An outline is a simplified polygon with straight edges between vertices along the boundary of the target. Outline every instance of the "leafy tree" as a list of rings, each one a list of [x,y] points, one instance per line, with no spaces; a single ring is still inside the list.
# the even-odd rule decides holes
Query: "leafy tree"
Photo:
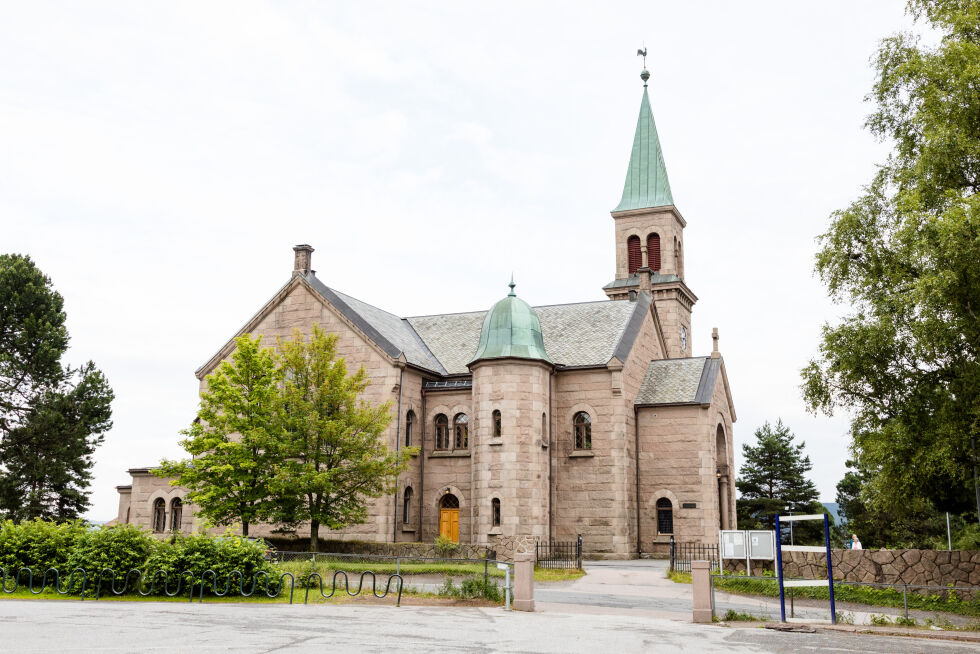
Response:
[[[103,374],[90,361],[78,369],[61,365],[61,358],[69,345],[62,297],[53,289],[50,281],[26,255],[0,255],[0,513],[14,519],[47,518],[70,520],[79,517],[87,507],[94,451],[111,425],[111,402],[114,394]]]
[[[241,522],[243,536],[248,536],[250,524],[270,518],[274,509],[272,482],[284,457],[277,449],[278,440],[277,409],[282,378],[271,349],[261,347],[261,339],[244,335],[235,339],[236,347],[229,361],[224,361],[206,379],[207,389],[202,393],[197,417],[190,428],[182,432],[185,437],[180,443],[193,458],[179,461],[164,461],[153,471],[158,477],[171,478],[171,484],[188,488],[187,499],[199,506],[197,514],[210,524],[225,525]]]
[[[68,378],[57,387],[45,389],[35,398],[21,425],[11,430],[0,444],[0,459],[6,472],[0,480],[0,501],[7,509],[8,517],[17,520],[46,517],[61,521],[79,518],[88,505],[88,491],[95,448],[104,440],[102,435],[111,425],[110,403],[112,392],[104,376],[90,362],[75,372],[76,382]]]
[[[916,516],[968,510],[973,501],[974,440],[980,433],[980,249],[980,93],[980,3],[975,0],[911,0],[908,10],[942,37],[937,46],[924,46],[913,34],[901,33],[884,40],[874,61],[877,76],[869,99],[877,105],[866,123],[874,135],[895,145],[892,153],[860,197],[847,208],[833,213],[831,227],[821,238],[815,267],[833,299],[854,308],[839,325],[824,325],[819,355],[802,372],[804,397],[811,411],[830,414],[841,407],[850,413],[853,457],[862,475],[860,495],[867,508],[911,529],[908,539],[922,530]]]
[[[391,420],[390,402],[374,407],[358,399],[369,383],[363,367],[349,376],[345,360],[336,356],[337,337],[314,326],[309,342],[297,329],[290,340],[279,342],[279,363],[284,381],[281,402],[281,451],[286,458],[277,478],[279,521],[289,524],[310,522],[310,551],[317,551],[320,526],[337,529],[366,521],[367,499],[379,497],[394,490],[398,474],[404,470],[414,448],[406,448],[395,454],[386,447],[383,436]]]
[[[794,444],[794,434],[780,420],[774,426],[767,422],[755,431],[756,445],[743,444],[744,463],[740,468],[736,486],[740,494],[736,504],[739,525],[743,528],[762,527],[775,529],[775,514],[800,513],[823,513],[823,508],[817,501],[818,494],[815,485],[805,475],[812,467],[809,457],[804,454],[805,443]],[[804,528],[810,532],[812,524]]]

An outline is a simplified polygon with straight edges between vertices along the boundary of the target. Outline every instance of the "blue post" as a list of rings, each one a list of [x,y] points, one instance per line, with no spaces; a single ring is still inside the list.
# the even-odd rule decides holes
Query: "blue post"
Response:
[[[825,512],[824,516],[825,538],[826,548],[827,566],[829,589],[830,608],[832,624],[836,624],[835,598],[834,593],[833,573],[830,541],[829,522],[829,517]]]
[[[785,609],[785,601],[783,581],[783,575],[781,555],[781,534],[779,514],[775,514],[776,546],[776,565],[778,578],[780,601],[781,622],[786,622]]]

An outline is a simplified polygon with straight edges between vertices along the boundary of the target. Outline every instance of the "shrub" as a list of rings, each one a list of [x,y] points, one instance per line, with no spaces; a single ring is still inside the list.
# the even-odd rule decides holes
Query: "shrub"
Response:
[[[502,597],[500,589],[494,584],[479,577],[470,577],[464,578],[461,584],[457,586],[452,577],[447,577],[445,582],[438,592],[439,595],[468,599],[475,598],[483,598],[491,601],[498,602],[502,601]]]
[[[106,569],[114,569],[117,579],[125,576],[130,570],[143,568],[151,553],[162,545],[145,531],[133,525],[116,525],[116,526],[88,529],[76,540],[61,571],[62,576],[66,577],[76,568],[83,568],[88,574],[87,588],[94,588],[94,578]],[[111,575],[106,575],[102,582],[102,589],[108,589],[111,582]],[[78,580],[74,585],[75,589],[80,589],[82,581]]]
[[[159,544],[141,567],[149,581],[161,570],[167,573],[170,582],[175,588],[177,576],[189,570],[199,582],[204,572],[209,570],[214,572],[214,578],[209,574],[204,578],[205,592],[213,592],[216,581],[219,592],[233,588],[236,594],[241,586],[247,594],[252,588],[253,580],[256,580],[255,589],[265,589],[268,582],[274,587],[278,580],[277,568],[264,558],[266,543],[226,533],[223,537],[214,537],[202,534],[188,535],[176,535],[167,542]],[[242,574],[242,582],[230,578],[231,573],[236,571]],[[267,573],[269,582],[261,575],[256,579],[257,573]]]
[[[440,535],[434,541],[435,546],[442,558],[449,558],[458,550],[458,544],[450,539]]]
[[[9,574],[14,574],[22,567],[32,568],[36,576],[53,567],[62,569],[66,567],[70,552],[78,541],[89,529],[80,521],[57,523],[37,519],[18,523],[9,520],[0,523],[0,567],[5,568]]]

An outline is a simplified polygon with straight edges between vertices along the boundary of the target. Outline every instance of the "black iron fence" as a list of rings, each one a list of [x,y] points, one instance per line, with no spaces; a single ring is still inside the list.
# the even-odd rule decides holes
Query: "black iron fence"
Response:
[[[719,550],[718,545],[692,542],[677,542],[671,536],[670,545],[670,571],[690,572],[692,560],[706,560],[710,562],[712,569],[719,569]]]
[[[538,567],[558,569],[582,569],[582,536],[578,535],[576,540],[563,542],[557,541],[537,541],[535,551],[535,562]]]

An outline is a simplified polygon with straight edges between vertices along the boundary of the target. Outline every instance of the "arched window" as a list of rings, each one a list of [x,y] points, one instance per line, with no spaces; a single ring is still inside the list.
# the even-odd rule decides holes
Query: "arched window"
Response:
[[[627,238],[628,264],[628,273],[633,275],[642,264],[641,242],[639,237],[634,235]]]
[[[589,450],[592,448],[591,435],[591,418],[589,414],[585,412],[577,412],[573,418],[574,434],[574,447],[578,450]]]
[[[492,433],[493,437],[500,437],[502,434],[502,418],[500,410],[494,410],[492,413]]]
[[[545,413],[542,413],[541,420],[541,439],[542,445],[548,445],[550,442],[547,421],[547,417]]]
[[[666,498],[659,498],[656,503],[657,513],[657,529],[659,534],[673,534],[672,502]]]
[[[436,444],[435,449],[440,450],[449,449],[449,427],[448,418],[443,414],[438,414],[435,419]]]
[[[171,522],[170,532],[177,532],[181,530],[182,512],[182,500],[179,498],[174,498],[171,502]]]
[[[152,526],[154,532],[161,533],[165,531],[166,525],[165,512],[166,514],[166,505],[165,500],[161,498],[157,498],[153,503]]]
[[[460,507],[458,498],[454,495],[450,493],[443,495],[440,501],[440,507],[443,509],[457,509]]]
[[[496,527],[500,526],[501,522],[501,504],[499,498],[492,498],[492,526]]]
[[[416,418],[413,411],[409,410],[406,415],[405,438],[405,447],[411,447],[412,443],[413,432]]]
[[[467,415],[463,413],[460,413],[455,416],[454,421],[455,442],[454,447],[457,449],[464,449],[468,448],[468,419]]]
[[[660,238],[658,234],[654,233],[648,235],[647,239],[648,261],[648,267],[653,271],[659,271],[661,267],[661,255]]]
[[[412,487],[406,487],[404,491],[403,500],[403,523],[408,524],[410,521],[410,510],[413,493]]]

